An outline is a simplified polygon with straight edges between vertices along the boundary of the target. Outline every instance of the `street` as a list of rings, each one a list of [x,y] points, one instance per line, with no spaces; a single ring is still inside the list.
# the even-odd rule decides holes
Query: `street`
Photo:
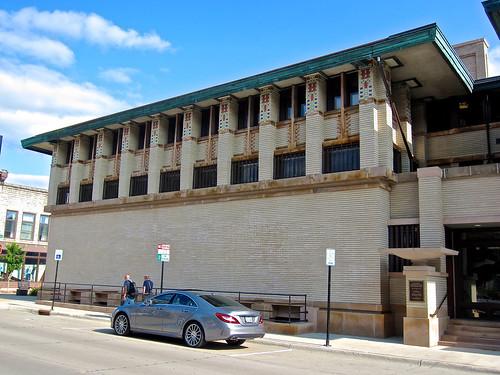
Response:
[[[135,335],[128,337],[120,337],[114,334],[107,321],[94,320],[53,315],[45,316],[19,310],[0,310],[1,343],[0,352],[2,374],[49,374],[53,375],[72,374],[217,374],[355,374],[429,374],[461,374],[455,368],[431,368],[403,362],[344,355],[326,350],[292,348],[267,344],[263,341],[248,341],[240,348],[230,347],[224,342],[210,343],[204,349],[192,349],[187,347],[179,340],[148,335]]]

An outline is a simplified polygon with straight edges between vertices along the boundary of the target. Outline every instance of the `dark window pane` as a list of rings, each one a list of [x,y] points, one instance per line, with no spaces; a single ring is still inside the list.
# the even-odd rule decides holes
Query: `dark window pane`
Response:
[[[248,124],[249,106],[249,98],[244,98],[239,101],[238,112],[238,122],[237,129],[244,129],[246,128]]]
[[[420,247],[420,242],[419,225],[402,225],[398,226],[388,226],[389,242],[389,248],[405,248]],[[404,266],[411,265],[411,261],[403,259],[394,255],[389,255],[389,272],[402,272]]]
[[[159,191],[160,193],[165,192],[177,191],[180,190],[180,170],[178,170],[174,171],[164,172],[160,174],[160,184]]]
[[[129,195],[132,196],[146,195],[147,194],[148,182],[148,176],[146,175],[141,175],[143,176],[139,176],[131,177],[130,186],[130,190]]]
[[[93,184],[82,184],[84,185],[80,185],[79,198],[79,202],[85,202],[90,201],[92,200],[92,196]]]
[[[274,179],[279,179],[295,177],[304,176],[305,174],[305,151],[300,151],[298,152],[290,153],[286,154],[276,155],[274,159]]]
[[[65,204],[68,203],[69,199],[69,187],[59,187],[58,190],[56,202],[57,205]]]
[[[231,176],[231,184],[237,184],[253,182],[258,182],[258,159],[251,159],[249,160],[236,161],[232,163]]]
[[[358,141],[353,143],[325,147],[323,151],[323,173],[333,173],[345,171],[356,170],[360,169],[360,153]]]
[[[287,120],[292,118],[292,88],[288,88],[286,89],[281,90],[280,95],[280,106],[279,121],[282,121]]]
[[[114,180],[104,181],[103,194],[103,199],[110,199],[117,198],[118,196],[118,192],[119,180],[118,179]]]
[[[217,165],[209,165],[211,166],[198,167],[194,168],[194,175],[193,188],[196,189],[200,188],[213,187],[217,185]]]

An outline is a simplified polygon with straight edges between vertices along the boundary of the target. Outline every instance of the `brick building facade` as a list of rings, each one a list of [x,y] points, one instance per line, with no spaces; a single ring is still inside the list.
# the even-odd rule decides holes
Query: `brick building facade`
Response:
[[[500,79],[476,81],[436,25],[429,25],[365,45],[185,95],[121,112],[23,140],[23,147],[53,155],[47,209],[52,214],[48,260],[56,249],[64,249],[64,260],[58,272],[61,282],[118,284],[126,272],[138,279],[147,273],[158,282],[161,269],[156,257],[158,243],[171,244],[170,262],[165,265],[165,287],[307,294],[310,316],[319,332],[326,330],[326,248],[335,248],[337,256],[332,283],[332,332],[377,337],[401,334],[406,298],[402,266],[408,262],[380,251],[391,247],[420,249],[461,246],[460,262],[473,262],[467,256],[467,236],[478,235],[493,254],[500,226],[500,210],[497,200],[500,190],[500,115],[491,105],[486,119],[478,103],[499,103]],[[457,271],[438,287],[437,301],[448,296],[438,316],[470,314],[462,296],[449,292],[474,270],[463,273]],[[439,274],[451,273],[444,256],[432,262]],[[55,264],[49,260],[47,274],[53,278]],[[497,282],[493,275],[487,282]]]

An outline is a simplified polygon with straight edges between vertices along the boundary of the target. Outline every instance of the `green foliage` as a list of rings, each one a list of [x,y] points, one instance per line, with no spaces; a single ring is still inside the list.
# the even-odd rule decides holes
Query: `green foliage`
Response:
[[[38,287],[35,287],[37,288],[31,288],[29,291],[28,295],[31,296],[37,296],[38,291],[42,288]]]
[[[0,262],[3,262],[7,264],[7,269],[6,271],[7,275],[7,279],[10,279],[12,272],[21,268],[24,262],[25,254],[23,251],[24,247],[20,247],[16,242],[14,242],[7,245],[6,246],[7,255],[0,257]]]

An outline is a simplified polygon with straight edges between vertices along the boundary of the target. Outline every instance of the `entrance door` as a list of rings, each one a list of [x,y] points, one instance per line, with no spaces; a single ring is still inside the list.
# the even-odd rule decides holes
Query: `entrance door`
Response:
[[[475,319],[500,320],[500,228],[467,228],[463,229],[451,229],[448,233],[448,247],[459,251],[458,255],[452,258],[450,274],[454,282],[453,292],[448,295],[454,295],[454,305],[450,310],[450,316],[454,314],[456,318]]]

